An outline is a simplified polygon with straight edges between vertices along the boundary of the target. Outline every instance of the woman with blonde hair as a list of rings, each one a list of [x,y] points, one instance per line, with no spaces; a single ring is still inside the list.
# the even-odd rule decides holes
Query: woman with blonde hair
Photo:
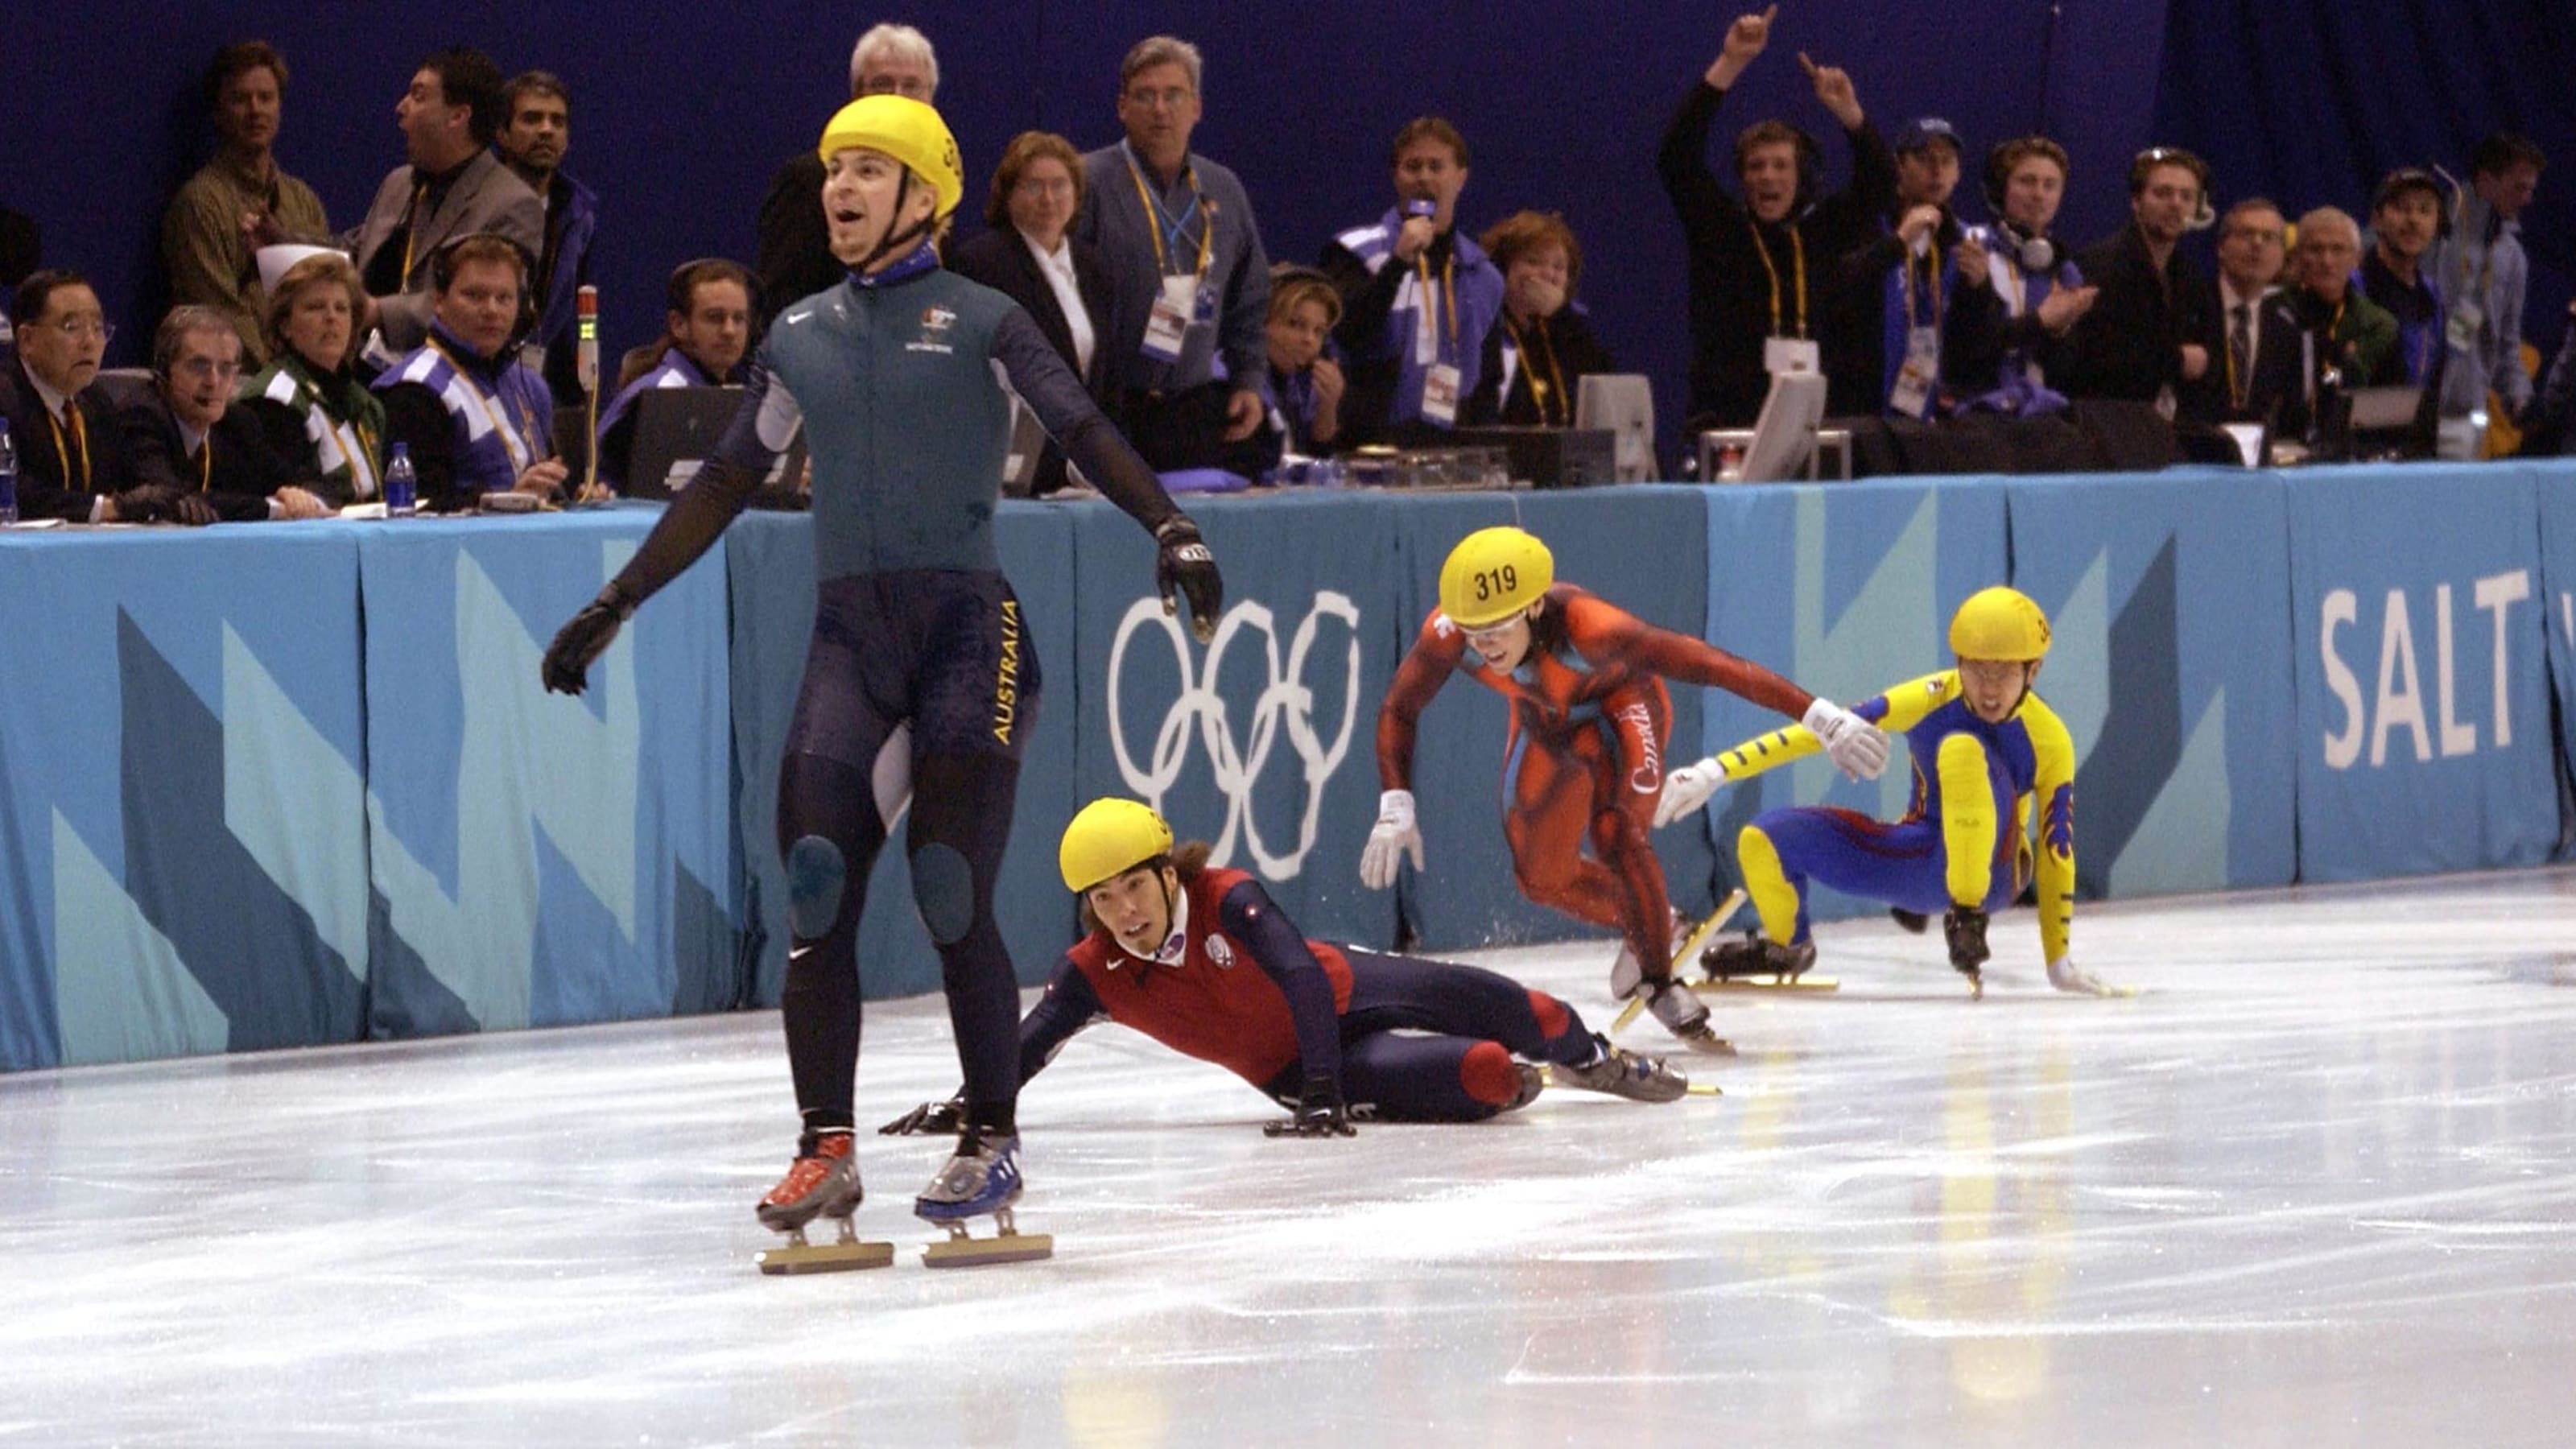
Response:
[[[317,248],[264,280],[268,296],[264,327],[273,361],[242,384],[236,399],[260,423],[271,448],[316,482],[312,488],[335,507],[379,496],[386,421],[383,404],[352,368],[359,344],[356,324],[367,299],[355,266],[340,252]]]

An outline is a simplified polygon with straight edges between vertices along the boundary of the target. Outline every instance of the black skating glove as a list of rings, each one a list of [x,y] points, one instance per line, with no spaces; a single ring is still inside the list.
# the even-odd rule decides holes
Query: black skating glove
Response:
[[[625,622],[633,613],[637,604],[614,580],[563,626],[546,650],[540,673],[546,690],[578,696],[585,690],[589,666],[611,645]]]
[[[923,1103],[880,1127],[879,1135],[946,1135],[960,1132],[963,1122],[963,1097],[935,1103]]]
[[[1349,1122],[1337,1081],[1329,1078],[1311,1078],[1305,1084],[1300,1101],[1290,1118],[1264,1124],[1265,1137],[1307,1137],[1356,1136],[1356,1128]]]
[[[1178,596],[1187,596],[1192,634],[1202,644],[1211,643],[1223,608],[1223,588],[1217,565],[1194,523],[1185,516],[1173,516],[1154,530],[1159,549],[1155,580],[1167,616],[1177,612]]]
[[[1988,918],[1983,910],[1971,907],[1954,907],[1944,917],[1944,930],[1950,961],[1955,970],[1974,977],[1990,956],[1986,941]]]
[[[220,514],[211,502],[199,495],[181,493],[174,502],[170,513],[175,522],[193,527],[207,526],[220,521]]]

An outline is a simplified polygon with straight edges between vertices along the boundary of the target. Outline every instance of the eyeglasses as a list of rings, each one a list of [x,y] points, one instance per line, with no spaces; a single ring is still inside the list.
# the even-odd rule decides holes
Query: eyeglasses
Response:
[[[1074,184],[1070,177],[1043,178],[1028,176],[1017,180],[1014,188],[1017,193],[1030,196],[1070,196],[1074,194]]]
[[[231,378],[239,375],[241,368],[238,360],[220,360],[202,357],[193,357],[177,363],[173,370],[176,374],[195,379]]]
[[[55,322],[32,322],[26,325],[52,327],[75,339],[93,337],[104,343],[112,339],[116,331],[115,325],[96,318],[78,317]]]
[[[1127,92],[1127,98],[1139,106],[1150,108],[1176,109],[1194,97],[1194,91],[1184,87],[1170,87],[1159,89],[1138,89]]]

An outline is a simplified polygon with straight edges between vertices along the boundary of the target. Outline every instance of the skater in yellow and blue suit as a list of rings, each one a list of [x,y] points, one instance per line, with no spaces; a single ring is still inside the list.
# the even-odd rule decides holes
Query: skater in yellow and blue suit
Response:
[[[1957,666],[1901,685],[1856,707],[1855,714],[1907,738],[1915,773],[1910,808],[1893,824],[1839,807],[1783,808],[1761,813],[1738,837],[1738,864],[1762,925],[1743,940],[1713,946],[1705,958],[1712,976],[1796,975],[1814,963],[1806,896],[1815,882],[1892,904],[1901,920],[1942,915],[1951,962],[1981,994],[1987,918],[2036,883],[2043,949],[2051,982],[2062,990],[2103,995],[2111,991],[2076,968],[2069,954],[2074,874],[2072,741],[2060,718],[2031,688],[2051,640],[2045,612],[2018,591],[1995,586],[1963,603],[1948,629]],[[1740,780],[1816,752],[1818,741],[1795,725],[1762,736],[1673,773],[1658,807],[1660,825],[1704,803],[1720,783]]]

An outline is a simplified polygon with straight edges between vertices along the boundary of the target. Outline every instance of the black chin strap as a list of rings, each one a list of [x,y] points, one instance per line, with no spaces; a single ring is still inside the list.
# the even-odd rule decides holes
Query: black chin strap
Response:
[[[873,266],[897,248],[902,246],[907,252],[937,223],[934,215],[899,231],[891,229],[879,244],[850,270],[864,277]],[[905,166],[899,179],[893,206],[894,214],[899,216],[908,195],[912,171]]]

